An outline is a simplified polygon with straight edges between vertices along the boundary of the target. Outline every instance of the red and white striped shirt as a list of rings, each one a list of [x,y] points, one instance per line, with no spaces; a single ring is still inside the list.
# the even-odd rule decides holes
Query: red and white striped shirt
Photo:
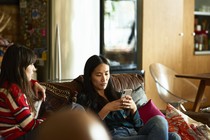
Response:
[[[6,140],[13,140],[25,134],[29,131],[33,129],[40,124],[44,120],[40,119],[36,119],[34,118],[34,114],[30,111],[30,107],[28,104],[27,99],[25,95],[21,90],[18,85],[14,84],[11,85],[9,89],[7,89],[8,87],[7,81],[1,89],[0,87],[0,135]]]

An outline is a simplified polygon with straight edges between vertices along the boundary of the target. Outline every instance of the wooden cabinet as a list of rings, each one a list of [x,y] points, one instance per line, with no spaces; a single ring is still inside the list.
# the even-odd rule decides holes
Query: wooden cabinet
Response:
[[[190,0],[162,0],[161,2],[158,0],[142,0],[142,9],[143,11],[139,18],[142,18],[142,35],[138,37],[142,38],[142,67],[145,71],[145,87],[148,98],[153,99],[156,105],[161,109],[165,109],[166,105],[159,97],[156,89],[155,84],[150,74],[149,69],[150,64],[158,62],[163,64],[173,69],[179,73],[191,73],[210,72],[210,56],[194,56],[194,35],[193,37],[194,30],[194,1]]]
[[[192,35],[194,32],[194,12],[196,8],[196,5],[194,5],[193,0],[191,3],[191,0],[184,0],[185,4],[185,9],[189,9],[187,10],[185,10],[184,23],[185,27],[184,28],[185,32],[189,32],[183,36],[183,43],[182,60],[182,73],[210,73],[210,55],[195,55],[194,52],[194,36]],[[210,93],[209,95],[210,89],[210,87],[206,87],[205,92],[207,99],[208,101],[210,98]],[[201,105],[204,106],[209,106],[210,104],[207,102]],[[193,82],[197,84],[197,85],[199,84],[198,81],[194,80]],[[210,1],[208,1],[209,3],[210,5]],[[196,0],[198,1],[200,0]],[[196,4],[198,3],[194,3]]]
[[[165,104],[159,97],[156,89],[155,84],[150,74],[149,69],[149,65],[153,63],[158,62],[168,66],[179,72],[182,70],[182,51],[184,31],[183,21],[184,5],[183,0],[176,0],[176,2],[173,0],[161,0],[161,2],[158,0],[143,0],[143,21],[142,19],[143,24],[142,31],[142,67],[145,71],[145,84],[146,92],[148,97],[154,100],[155,104],[160,108],[165,109]]]
[[[194,54],[197,55],[203,55],[210,54],[210,36],[209,32],[210,26],[209,28],[210,20],[210,11],[208,12],[199,11],[195,11],[194,13],[195,19],[194,18],[195,24],[193,25],[195,25],[194,29],[195,33],[194,42]],[[209,7],[210,9],[210,6]]]
[[[195,55],[209,55],[210,53],[210,32],[209,34],[210,28],[210,1],[200,0],[195,0],[194,17],[194,24],[195,36],[194,45]]]

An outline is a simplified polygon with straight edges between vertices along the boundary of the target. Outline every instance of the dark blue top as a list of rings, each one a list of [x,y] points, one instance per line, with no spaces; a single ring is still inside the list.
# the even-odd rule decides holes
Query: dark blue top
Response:
[[[118,110],[120,111],[114,111],[109,113],[104,120],[105,123],[109,129],[109,130],[113,130],[115,128],[122,127],[133,128],[138,131],[138,130],[143,124],[142,119],[141,121],[140,116],[137,109],[137,111],[136,111],[134,115],[130,115],[132,114],[128,111],[122,110]]]
[[[142,125],[143,127],[143,122],[140,118],[140,116],[138,110],[132,115],[131,115],[130,111],[126,110],[120,110],[118,111],[113,111],[108,114],[103,121],[108,128],[109,130],[113,130],[115,128],[122,127],[133,128],[137,131]],[[96,113],[97,114],[108,102],[107,100],[106,100],[102,97],[98,95],[96,97],[92,103],[88,104],[88,102],[86,94],[81,94],[83,93],[79,94],[78,93],[77,99],[77,103],[81,104],[81,105],[90,109]]]

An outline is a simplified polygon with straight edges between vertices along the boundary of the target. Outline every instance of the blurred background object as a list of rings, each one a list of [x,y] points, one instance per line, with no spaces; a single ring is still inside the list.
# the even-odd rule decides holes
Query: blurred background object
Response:
[[[74,111],[69,109],[58,112],[51,116],[41,125],[39,134],[38,139],[39,140],[56,140],[60,139],[65,140],[111,140],[110,136],[107,130],[100,120],[93,114],[89,112],[74,110]]]

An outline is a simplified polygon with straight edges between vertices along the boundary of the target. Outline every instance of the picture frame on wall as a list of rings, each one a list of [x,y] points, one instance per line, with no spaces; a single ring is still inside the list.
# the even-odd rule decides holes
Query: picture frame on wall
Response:
[[[18,41],[19,33],[19,0],[0,0],[0,20],[1,18],[0,25],[0,37],[8,41],[9,42],[14,42]]]

